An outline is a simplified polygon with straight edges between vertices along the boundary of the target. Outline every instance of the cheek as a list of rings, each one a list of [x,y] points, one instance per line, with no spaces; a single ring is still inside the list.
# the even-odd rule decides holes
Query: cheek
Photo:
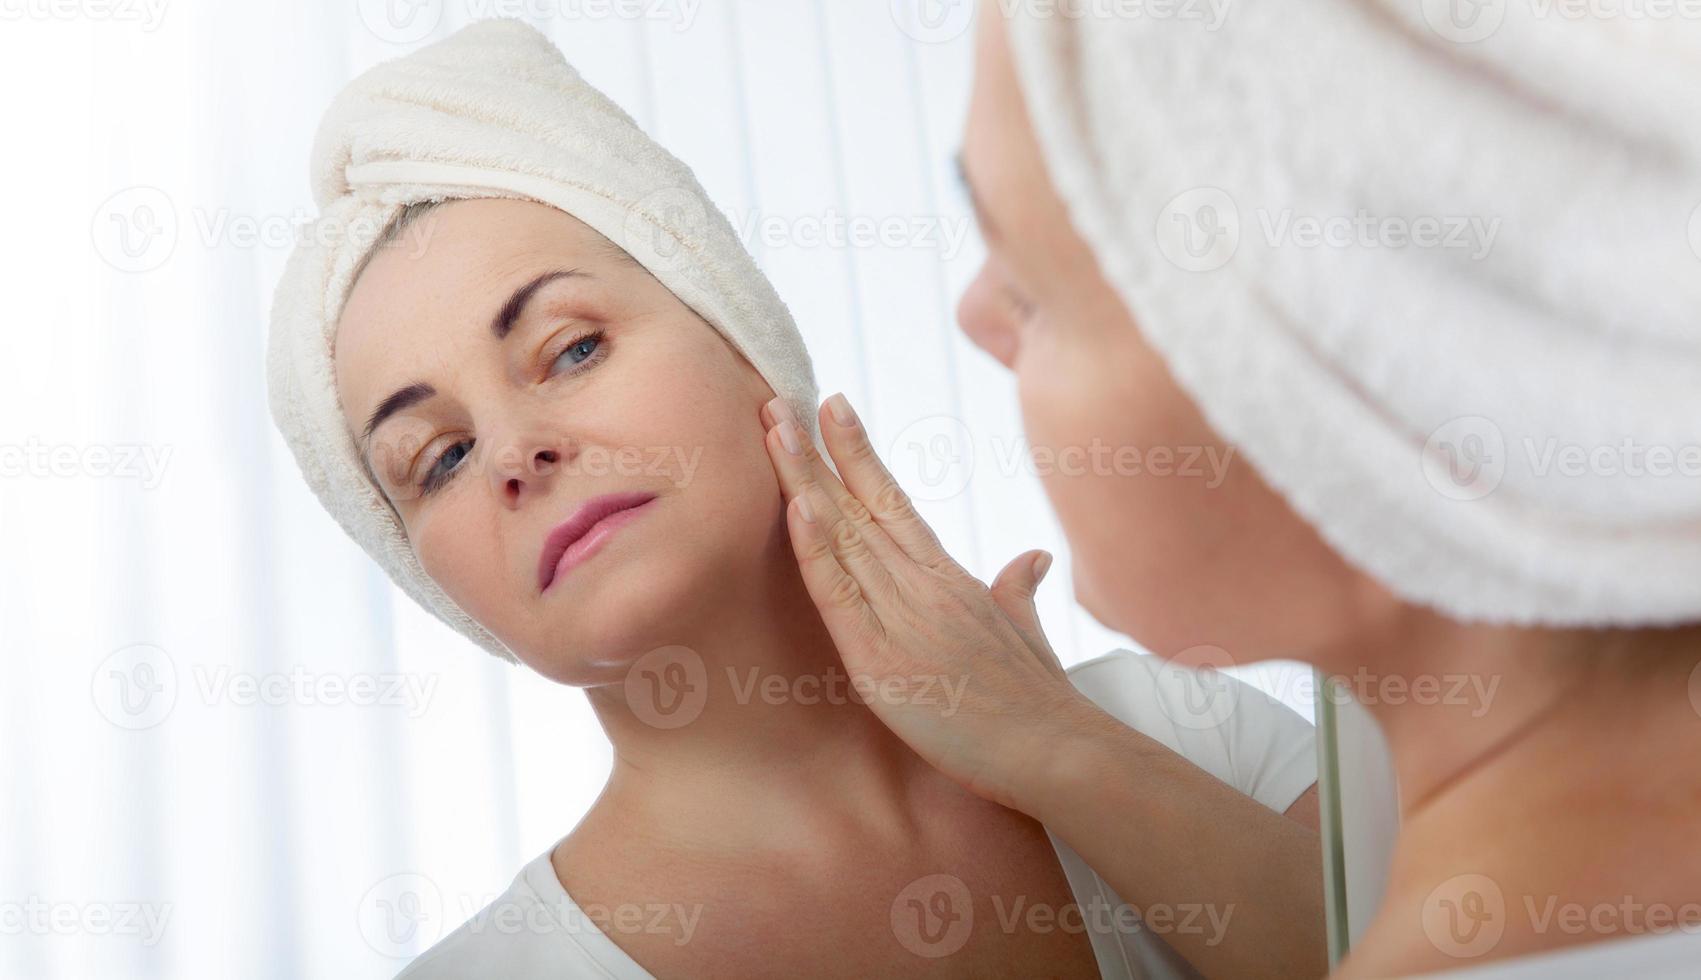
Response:
[[[1072,548],[1077,599],[1099,620],[1164,656],[1204,643],[1223,646],[1240,662],[1281,656],[1315,644],[1350,617],[1359,579],[1209,425],[1130,322],[1124,332],[1112,331],[1065,345],[1056,330],[1030,331],[1017,372],[1024,419],[1039,474]]]
[[[1218,567],[1233,560],[1234,541],[1224,539],[1226,485],[1233,472],[1234,457],[1212,434],[1130,324],[1126,332],[1073,337],[1056,323],[1030,333],[1017,371],[1024,418],[1037,470],[1071,545],[1077,598],[1097,619],[1160,653],[1210,641],[1211,601]]]
[[[429,514],[415,519],[409,526],[409,538],[421,567],[444,592],[469,615],[489,628],[509,621],[511,614],[505,615],[500,591],[491,587],[491,583],[512,581],[512,575],[498,566],[499,555],[490,545],[495,533],[472,500],[448,498],[434,504]],[[454,487],[451,493],[464,494],[467,488]]]
[[[670,464],[665,480],[703,524],[702,531],[746,532],[755,513],[766,513],[768,497],[778,500],[778,483],[763,443],[764,433],[758,412],[769,396],[764,385],[752,385],[753,368],[746,373],[732,355],[709,346],[719,341],[711,339],[695,361],[674,365],[665,374],[667,381],[646,386],[642,409],[649,445],[663,447]]]
[[[705,591],[720,594],[726,590],[711,583],[732,574],[748,582],[780,557],[775,550],[776,540],[787,549],[784,560],[790,562],[784,522],[784,503],[775,471],[765,445],[765,431],[759,418],[760,407],[770,396],[765,385],[751,396],[743,385],[720,388],[716,411],[703,417],[710,424],[704,433],[697,479],[687,489],[704,532],[697,555],[708,578],[701,584]]]
[[[760,401],[746,401],[723,388],[703,393],[710,398],[680,406],[681,417],[693,419],[688,431],[676,433],[670,451],[676,458],[676,471],[669,477],[696,522],[692,539],[703,558],[705,549],[721,562],[759,539],[767,522],[779,519],[781,502],[778,481],[763,443],[764,432],[758,416]]]
[[[1173,481],[1152,477],[1147,464],[1153,447],[1176,445],[1185,434],[1171,423],[1175,414],[1163,390],[1150,384],[1144,366],[1128,347],[1082,338],[1071,343],[1055,322],[1032,332],[1018,365],[1018,389],[1035,469],[1057,513],[1073,552],[1076,598],[1105,625],[1127,632],[1149,622],[1153,610],[1146,597],[1163,595],[1165,583],[1193,577],[1191,565],[1204,559],[1196,542],[1207,537],[1208,508]]]

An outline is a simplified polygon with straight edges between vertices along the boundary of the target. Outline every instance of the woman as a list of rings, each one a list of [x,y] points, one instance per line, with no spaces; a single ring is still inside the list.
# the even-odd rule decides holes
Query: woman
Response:
[[[1122,908],[1083,861],[1030,817],[973,794],[921,760],[864,703],[899,702],[946,719],[966,692],[953,674],[930,671],[867,690],[846,675],[785,538],[782,491],[763,444],[761,416],[815,401],[809,362],[789,316],[687,172],[569,69],[545,38],[518,22],[480,23],[352,82],[328,112],[314,152],[315,186],[328,230],[294,255],[278,293],[269,363],[273,413],[321,501],[413,597],[492,652],[586,691],[616,751],[605,791],[574,830],[523,868],[506,893],[405,970],[406,976],[876,975],[1184,976],[1190,969],[1176,950],[1193,943],[1277,974],[1321,969],[1312,743],[1306,723],[1271,699],[1244,689],[1227,724],[1189,726],[1180,706],[1210,693],[1206,680],[1122,651],[1063,672],[1048,650],[1039,665],[1127,735],[1126,747],[1167,778],[1146,795],[1173,811],[1146,846],[1178,853],[1222,837],[1245,862],[1202,887],[1159,887],[1176,922]],[[789,422],[771,435],[782,453],[814,446],[814,428]],[[1035,575],[1010,580],[1031,641]]]
[[[1701,365],[1695,334],[1701,271],[1701,194],[1695,25],[1550,21],[1515,3],[1454,23],[1444,5],[1243,2],[1222,30],[1184,21],[983,11],[962,162],[989,252],[958,313],[964,331],[1014,372],[1034,446],[1208,447],[1246,459],[1219,487],[1156,477],[1048,475],[1047,488],[1075,551],[1077,595],[1101,619],[1163,656],[1211,643],[1237,662],[1296,656],[1344,678],[1387,731],[1401,787],[1403,822],[1380,914],[1338,970],[1343,978],[1462,970],[1471,977],[1692,976],[1701,956],[1701,490]],[[1176,869],[1105,815],[1137,806],[1145,775],[1114,764],[1123,737],[1047,671],[1039,644],[1012,634],[996,600],[955,574],[858,433],[820,414],[838,475],[770,439],[804,576],[851,671],[968,671],[973,707],[944,720],[890,704],[873,708],[924,757],[976,792],[1036,816],[1136,905]],[[1414,217],[1438,227],[1486,233],[1460,251],[1420,250]],[[1303,240],[1294,222],[1318,215],[1345,217]]]

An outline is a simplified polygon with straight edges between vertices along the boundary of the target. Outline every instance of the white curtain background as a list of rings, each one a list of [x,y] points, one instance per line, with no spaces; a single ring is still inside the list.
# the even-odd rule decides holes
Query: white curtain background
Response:
[[[697,171],[793,309],[814,355],[823,393],[846,391],[953,554],[985,580],[1022,549],[1046,546],[1060,557],[1040,596],[1045,625],[1066,664],[1132,643],[1098,625],[1072,602],[1067,551],[1024,451],[1011,379],[956,332],[953,307],[982,254],[953,169],[971,71],[968,0],[578,0],[350,0],[272,4],[170,0],[0,0],[0,167],[11,190],[0,270],[0,977],[386,977],[501,891],[522,863],[568,831],[596,795],[609,764],[605,740],[581,696],[489,658],[410,603],[316,505],[266,414],[262,359],[271,291],[294,239],[312,213],[306,162],[317,119],[336,91],[357,73],[486,16],[519,16],[547,30],[577,68]],[[1309,672],[1276,664],[1245,675],[1309,714]]]

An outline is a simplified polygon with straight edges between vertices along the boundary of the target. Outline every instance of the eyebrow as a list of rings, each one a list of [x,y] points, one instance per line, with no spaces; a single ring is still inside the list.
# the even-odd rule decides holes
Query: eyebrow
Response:
[[[549,283],[566,278],[595,278],[593,273],[576,268],[551,270],[534,277],[514,290],[490,321],[489,330],[492,337],[499,342],[507,338],[537,292]],[[416,381],[399,388],[381,401],[368,418],[362,431],[361,440],[363,444],[367,442],[375,430],[393,415],[437,395],[437,389],[428,383]]]
[[[996,226],[992,223],[968,176],[961,149],[952,155],[955,175],[960,186],[967,197],[977,223],[980,227],[983,237],[993,239],[1001,237]]]
[[[545,272],[516,289],[493,318],[490,325],[490,332],[495,339],[500,341],[506,338],[536,292],[544,286],[559,279],[578,277],[594,278],[592,273],[577,268]]]

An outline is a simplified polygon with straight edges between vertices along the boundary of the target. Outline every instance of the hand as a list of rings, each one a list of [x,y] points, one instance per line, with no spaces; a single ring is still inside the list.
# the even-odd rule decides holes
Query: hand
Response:
[[[1044,760],[1056,758],[1056,739],[1081,726],[1081,718],[1098,710],[1074,688],[1041,630],[1032,596],[1052,561],[1045,551],[1027,551],[1010,562],[987,588],[948,555],[878,457],[843,394],[828,399],[818,413],[823,440],[841,475],[835,477],[780,397],[762,409],[769,449],[787,505],[788,530],[803,578],[850,675],[878,717],[926,761],[983,798],[1022,810],[1023,780]]]

